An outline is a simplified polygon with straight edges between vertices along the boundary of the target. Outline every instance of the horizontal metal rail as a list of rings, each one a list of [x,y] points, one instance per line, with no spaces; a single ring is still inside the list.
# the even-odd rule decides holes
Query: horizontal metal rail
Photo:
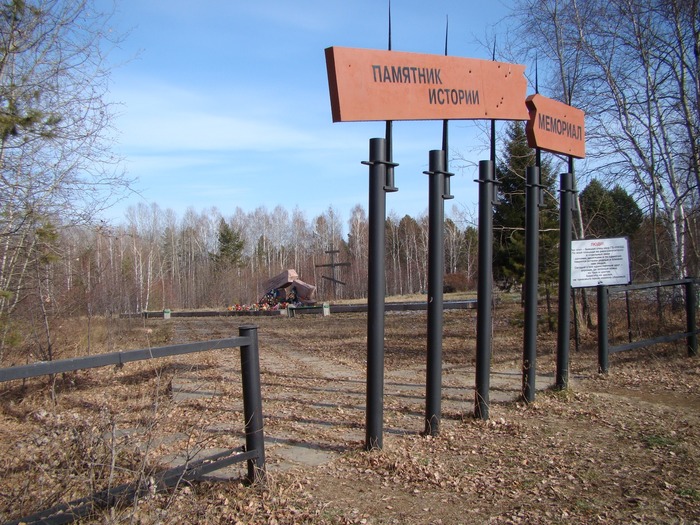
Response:
[[[419,302],[409,302],[385,303],[385,311],[423,311],[427,310],[427,301],[421,301]],[[358,304],[354,305],[350,304],[342,305],[330,305],[331,313],[358,313],[367,312],[368,307],[367,304]],[[477,309],[477,299],[470,300],[443,301],[443,310],[462,309]]]
[[[671,342],[690,337],[690,336],[700,334],[700,330],[696,330],[695,332],[690,332],[678,333],[646,339],[625,344],[608,347],[608,352],[613,353],[627,351],[663,343]]]
[[[646,283],[642,283],[623,285],[617,285],[608,287],[610,293],[613,293],[627,291],[631,291],[654,288],[659,288],[663,287],[685,285],[690,281],[694,281],[694,279],[676,279],[678,280],[661,281]]]
[[[282,310],[209,310],[194,310],[192,311],[172,311],[169,317],[216,317],[239,316],[243,317],[250,316],[278,316],[282,315]],[[409,302],[385,303],[385,311],[427,311],[427,301]],[[330,314],[341,313],[363,313],[368,311],[368,304],[330,304]],[[443,310],[464,309],[477,309],[477,299],[444,301]],[[120,318],[158,318],[162,319],[166,316],[163,311],[145,311],[141,313],[121,314]]]
[[[257,327],[253,325],[244,325],[239,327],[238,337],[103,354],[48,362],[42,362],[0,369],[0,383],[8,381],[112,365],[120,365],[130,362],[226,348],[240,347],[242,381],[246,444],[242,452],[228,451],[179,467],[165,471],[155,476],[158,488],[174,487],[183,479],[190,480],[232,464],[247,461],[248,465],[248,481],[255,483],[264,481],[266,475]],[[145,489],[142,483],[129,483],[62,505],[54,507],[9,523],[30,523],[57,524],[68,523],[92,513],[97,509],[111,506],[143,494]]]
[[[598,312],[598,357],[599,371],[607,374],[609,367],[609,353],[627,351],[663,343],[685,339],[689,357],[697,356],[698,350],[698,331],[696,322],[697,308],[696,279],[688,278],[689,279],[674,280],[659,282],[607,287],[608,286],[597,286]],[[620,345],[611,346],[609,340],[609,317],[608,312],[610,294],[638,290],[666,287],[683,285],[686,316],[686,331],[674,333],[627,343]]]
[[[84,369],[115,365],[123,365],[124,363],[157,358],[249,345],[251,341],[249,337],[235,337],[231,338],[153,348],[110,353],[45,362],[40,362],[0,369],[0,383],[6,381],[36,377],[44,375],[64,373]]]

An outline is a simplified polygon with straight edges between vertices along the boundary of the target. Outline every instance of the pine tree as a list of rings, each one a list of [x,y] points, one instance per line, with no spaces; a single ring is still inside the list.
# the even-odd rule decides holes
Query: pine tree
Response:
[[[611,190],[606,189],[597,179],[593,179],[581,193],[580,197],[581,211],[585,224],[586,237],[598,238],[631,236],[640,228],[643,218],[643,213],[634,199],[621,186],[617,185]]]
[[[507,139],[502,158],[497,164],[496,170],[497,186],[497,203],[494,213],[494,278],[502,289],[509,290],[523,282],[525,266],[525,242],[524,238],[525,218],[525,181],[526,167],[535,165],[535,153],[528,145],[523,122],[513,120],[506,129]],[[549,163],[543,161],[540,171],[540,183],[543,187],[544,195],[544,206],[540,208],[540,258],[541,280],[547,282],[556,272],[558,233],[558,208],[555,196],[555,178],[552,174]]]
[[[219,269],[236,266],[240,264],[244,246],[244,242],[239,233],[232,228],[222,217],[219,223],[217,237],[218,251],[214,254],[212,254],[212,258]]]

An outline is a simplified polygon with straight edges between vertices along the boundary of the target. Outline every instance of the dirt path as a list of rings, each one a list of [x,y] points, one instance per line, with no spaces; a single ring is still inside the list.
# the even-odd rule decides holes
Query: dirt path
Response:
[[[425,399],[425,313],[386,316],[385,353],[384,446],[381,451],[364,452],[365,400],[366,316],[351,314],[318,317],[241,319],[226,318],[150,320],[135,329],[153,346],[236,336],[240,325],[254,321],[259,327],[264,424],[269,482],[259,489],[238,482],[246,470],[243,464],[216,472],[217,482],[186,484],[169,493],[148,497],[122,510],[124,521],[98,518],[99,523],[180,523],[184,515],[200,523],[443,524],[481,524],[700,523],[700,360],[688,357],[682,343],[611,357],[611,373],[598,375],[594,339],[582,340],[581,351],[571,353],[571,389],[540,391],[534,404],[518,403],[522,333],[516,307],[495,317],[489,421],[474,419],[474,321],[472,312],[446,312],[443,345],[443,407],[439,438],[422,437]],[[97,474],[102,487],[114,476],[124,483],[152,475],[157,469],[240,447],[244,442],[239,350],[227,349],[94,370],[65,377],[58,386],[55,405],[46,395],[46,384],[40,381],[6,390],[2,406],[3,479],[0,483],[0,511],[8,519],[51,506],[55,501],[86,496]],[[542,332],[537,372],[553,371],[555,334]],[[552,376],[542,375],[537,389],[552,385]]]
[[[496,325],[491,378],[490,421],[473,420],[474,373],[472,320],[467,313],[454,313],[445,317],[443,396],[443,415],[439,439],[422,438],[425,390],[425,325],[421,315],[387,316],[384,416],[384,448],[379,453],[362,453],[364,437],[366,348],[363,318],[264,320],[259,330],[266,443],[269,470],[281,493],[297,485],[298,505],[315,516],[307,522],[396,524],[451,523],[549,524],[554,523],[698,523],[700,514],[699,457],[700,437],[700,370],[697,361],[672,348],[615,356],[608,376],[598,375],[595,349],[571,354],[571,388],[561,392],[539,392],[533,405],[517,403],[521,380],[518,365],[522,345],[520,329],[501,319]],[[542,338],[538,370],[553,370],[553,339]],[[237,369],[233,352],[218,360],[225,382],[234,382]],[[554,381],[550,374],[537,377],[538,389],[547,389]],[[278,515],[290,517],[281,508]]]
[[[366,372],[364,362],[351,362],[346,359],[334,359],[299,345],[293,346],[275,334],[260,330],[259,335],[264,419],[268,468],[272,471],[321,465],[350,450],[362,450],[365,438]],[[386,435],[419,435],[424,428],[426,364],[416,364],[389,369],[385,373],[384,419]],[[473,367],[449,365],[444,369],[442,410],[443,418],[456,421],[473,411],[474,381]],[[207,381],[188,371],[173,379],[173,392],[176,400],[184,401],[221,394],[218,381]],[[521,387],[521,373],[513,368],[492,371],[490,398],[492,404],[512,402],[518,398]],[[174,324],[174,342],[184,342],[203,337],[225,337],[220,321],[204,320],[182,320]],[[222,382],[238,382],[241,375],[238,352],[227,352],[216,357]],[[218,472],[218,477],[238,476],[243,472],[241,467]],[[538,376],[538,389],[547,388],[551,383],[551,377]],[[209,452],[213,455],[222,450],[213,447]]]

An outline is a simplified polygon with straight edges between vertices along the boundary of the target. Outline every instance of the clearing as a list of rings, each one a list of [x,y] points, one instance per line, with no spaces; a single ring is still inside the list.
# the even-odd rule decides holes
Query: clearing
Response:
[[[169,493],[155,493],[97,516],[93,523],[372,523],[376,524],[461,523],[698,523],[700,519],[700,361],[687,357],[683,343],[611,356],[608,376],[598,375],[595,341],[584,338],[580,352],[571,350],[571,388],[562,392],[553,391],[556,333],[542,333],[539,341],[537,400],[529,406],[518,401],[523,329],[513,322],[518,308],[500,306],[495,315],[489,422],[473,419],[475,311],[445,311],[444,328],[443,416],[440,437],[423,438],[426,312],[387,313],[384,450],[364,453],[366,314],[294,317],[182,318],[130,321],[131,348],[235,336],[240,325],[252,322],[259,327],[268,481],[266,487],[247,487],[240,481],[245,465],[228,468],[199,483],[184,483]],[[243,444],[239,351],[234,349],[70,374],[51,384],[44,379],[6,384],[0,388],[0,465],[0,519],[5,522],[115,484],[149,476],[155,470]]]

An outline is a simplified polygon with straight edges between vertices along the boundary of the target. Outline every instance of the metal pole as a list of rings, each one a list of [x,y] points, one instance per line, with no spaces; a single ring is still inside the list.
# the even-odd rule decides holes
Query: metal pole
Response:
[[[559,260],[558,324],[557,347],[556,380],[555,384],[556,388],[563,389],[568,388],[569,370],[570,330],[571,266],[572,217],[573,173],[565,173],[561,175],[560,188],[560,235]]]
[[[444,210],[445,176],[445,150],[431,150],[429,154],[429,169],[426,173],[429,177],[429,211],[428,272],[427,339],[426,407],[425,416],[425,435],[438,436],[441,414],[442,355],[443,321],[444,248]]]
[[[385,306],[385,240],[386,198],[385,193],[387,180],[386,141],[382,138],[370,138],[369,162],[365,163],[369,165],[369,241],[368,264],[368,307],[367,330],[367,376],[366,409],[366,429],[365,450],[379,449],[383,448],[383,397],[384,375],[384,340],[385,328],[384,324]]]
[[[489,417],[490,364],[492,337],[492,294],[493,280],[492,269],[493,247],[493,234],[494,164],[491,160],[479,162],[479,187],[478,278],[477,294],[476,381],[475,417],[485,420]]]
[[[695,292],[695,285],[693,280],[689,279],[685,285],[685,295],[687,322],[687,331],[689,334],[687,338],[688,354],[689,357],[697,356],[698,337],[696,331],[697,328],[696,323],[697,300]]]
[[[526,174],[526,206],[525,239],[526,256],[525,263],[525,310],[524,341],[522,379],[522,399],[528,403],[535,401],[536,383],[536,363],[538,316],[538,284],[539,262],[539,215],[540,171],[539,166],[527,167]]]
[[[631,316],[631,308],[629,291],[627,289],[625,292],[626,311],[628,336],[628,342],[631,343],[633,339],[632,329]]]
[[[240,347],[241,357],[242,379],[246,443],[246,451],[257,451],[257,457],[248,461],[248,480],[252,483],[257,483],[265,480],[266,474],[262,406],[257,325],[244,325],[239,327],[239,336],[250,338],[251,343]]]
[[[599,373],[607,373],[609,368],[609,364],[608,360],[609,354],[608,325],[608,317],[609,295],[607,286],[597,286],[597,305],[598,327],[598,355]]]
[[[576,289],[572,288],[571,292],[572,300],[573,321],[574,331],[574,337],[575,351],[579,352],[578,351],[580,347],[580,334],[579,327],[578,312],[576,298]]]

